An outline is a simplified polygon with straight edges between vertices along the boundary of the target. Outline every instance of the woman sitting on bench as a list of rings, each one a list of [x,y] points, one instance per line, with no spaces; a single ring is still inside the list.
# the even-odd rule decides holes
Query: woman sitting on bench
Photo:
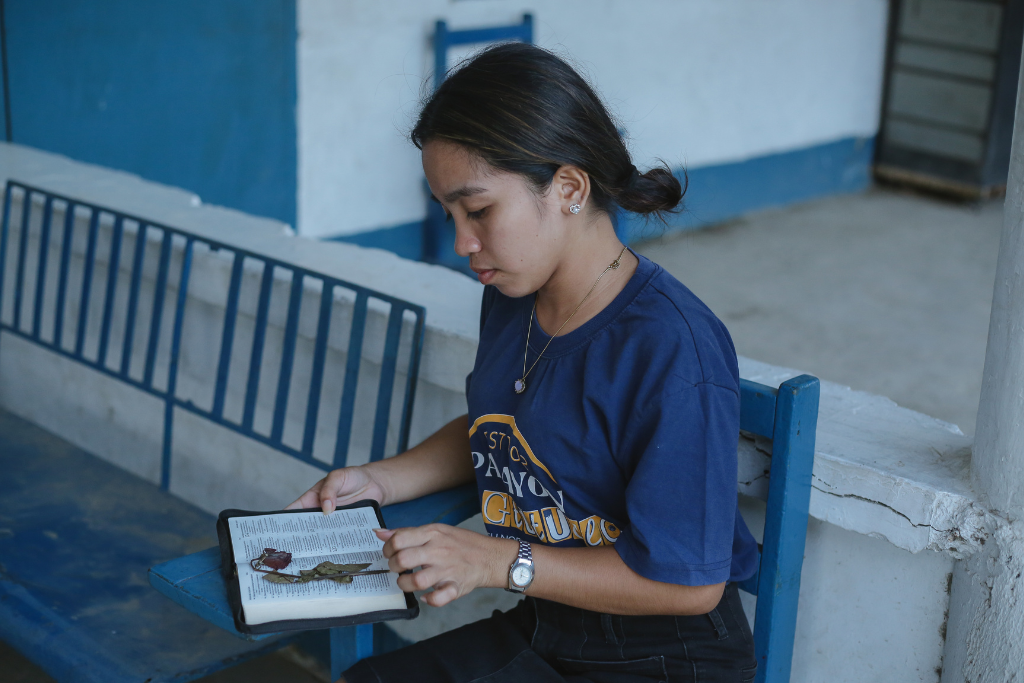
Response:
[[[420,570],[398,578],[404,591],[434,589],[423,598],[430,606],[443,606],[479,587],[503,587],[527,597],[511,610],[390,653],[360,661],[343,675],[348,683],[451,681],[752,681],[756,666],[751,635],[734,583],[755,573],[758,547],[737,512],[737,446],[740,414],[737,358],[727,329],[702,302],[665,270],[621,244],[609,215],[617,207],[648,216],[675,210],[685,191],[667,167],[638,172],[607,111],[589,85],[560,58],[533,45],[507,44],[485,50],[449,76],[424,106],[412,133],[433,195],[456,225],[455,251],[468,257],[484,288],[478,352],[467,386],[468,416],[461,416],[409,451],[383,461],[333,471],[291,505],[325,510],[368,497],[390,505],[476,480],[488,536],[443,524],[378,532],[393,571]]]

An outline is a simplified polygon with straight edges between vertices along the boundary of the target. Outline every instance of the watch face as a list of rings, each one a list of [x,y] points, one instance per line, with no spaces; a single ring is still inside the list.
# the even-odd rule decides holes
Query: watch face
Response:
[[[532,571],[530,567],[521,565],[515,568],[512,573],[512,579],[515,584],[519,586],[523,586],[528,584],[532,578]]]

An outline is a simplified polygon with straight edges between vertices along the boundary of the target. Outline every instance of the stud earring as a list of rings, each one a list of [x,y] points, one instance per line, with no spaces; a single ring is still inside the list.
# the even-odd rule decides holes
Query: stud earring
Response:
[[[580,213],[581,209],[581,205],[578,203],[573,203],[575,204],[570,205],[569,210],[571,213],[575,215]]]

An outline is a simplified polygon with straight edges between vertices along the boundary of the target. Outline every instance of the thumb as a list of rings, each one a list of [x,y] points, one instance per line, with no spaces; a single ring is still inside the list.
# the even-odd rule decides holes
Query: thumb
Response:
[[[387,542],[394,534],[396,530],[381,528],[373,529],[374,532],[381,541]]]
[[[335,508],[335,504],[333,495],[329,494],[325,496],[323,492],[321,492],[321,508],[324,514],[330,514]]]

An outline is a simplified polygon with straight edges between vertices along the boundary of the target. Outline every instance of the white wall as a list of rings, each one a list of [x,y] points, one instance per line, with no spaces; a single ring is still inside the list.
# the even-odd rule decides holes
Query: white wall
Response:
[[[405,136],[414,122],[418,100],[433,66],[430,38],[435,20],[445,18],[453,29],[517,23],[526,10],[534,14],[536,42],[571,58],[588,76],[627,131],[639,166],[661,157],[674,166],[699,167],[806,147],[853,136],[873,136],[878,129],[887,13],[886,0],[634,0],[628,3],[611,0],[390,0],[298,0],[298,226],[301,234],[315,236],[349,234],[422,219],[425,205],[418,153]]]

